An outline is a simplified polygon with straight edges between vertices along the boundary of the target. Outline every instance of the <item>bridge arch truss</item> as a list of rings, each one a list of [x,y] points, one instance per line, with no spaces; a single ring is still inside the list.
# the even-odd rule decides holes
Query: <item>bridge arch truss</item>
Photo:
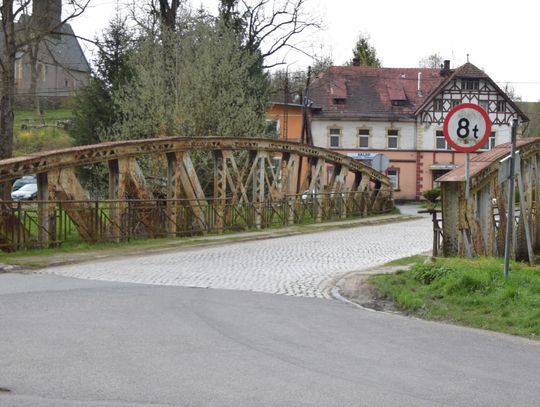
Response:
[[[42,153],[0,161],[0,184],[6,184],[23,175],[37,174],[38,196],[35,202],[1,201],[0,216],[0,245],[5,251],[35,246],[45,247],[67,241],[70,234],[86,241],[120,241],[136,237],[175,236],[287,225],[309,221],[313,222],[386,212],[393,209],[391,184],[386,176],[359,162],[330,150],[284,141],[255,138],[195,138],[173,137],[111,142]],[[104,162],[108,171],[108,198],[100,200],[91,199],[77,178],[77,167]],[[142,157],[156,157],[164,162],[163,187],[164,193],[158,198],[150,191],[139,161]],[[202,185],[200,169],[194,162],[201,151],[211,156],[211,170],[205,167],[206,177],[211,174],[210,186]]]

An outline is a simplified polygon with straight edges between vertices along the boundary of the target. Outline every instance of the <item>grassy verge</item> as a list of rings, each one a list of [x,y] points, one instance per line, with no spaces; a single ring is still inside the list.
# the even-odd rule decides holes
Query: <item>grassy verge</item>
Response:
[[[394,301],[398,308],[426,319],[451,321],[465,325],[523,336],[534,337],[540,336],[540,268],[513,262],[509,278],[505,279],[502,272],[502,259],[495,258],[459,259],[437,259],[435,263],[424,264],[421,258],[416,260],[410,271],[402,271],[395,274],[373,276],[370,280],[386,297]]]
[[[43,116],[41,116],[35,111],[19,111],[15,112],[14,128],[15,137],[14,142],[14,152],[15,156],[27,155],[35,152],[59,149],[73,146],[73,140],[68,132],[61,127],[57,127],[58,123],[61,123],[72,118],[73,114],[70,109],[56,109],[43,111]]]

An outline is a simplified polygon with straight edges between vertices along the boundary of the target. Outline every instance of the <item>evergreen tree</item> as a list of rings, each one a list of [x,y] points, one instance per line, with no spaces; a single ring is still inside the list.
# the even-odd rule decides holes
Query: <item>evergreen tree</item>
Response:
[[[167,33],[175,37],[173,50],[163,46],[159,38],[151,35],[141,40],[129,63],[133,73],[132,78],[115,96],[115,104],[120,111],[122,120],[118,124],[114,138],[132,138],[180,135],[209,136],[255,136],[262,133],[268,97],[268,85],[266,76],[260,66],[260,58],[244,49],[236,32],[223,22],[209,19],[202,13],[182,25],[187,28],[180,33]],[[164,53],[174,52],[173,58],[164,58]],[[164,60],[173,60],[174,64],[170,66],[164,64]]]
[[[381,61],[377,56],[376,49],[369,43],[370,39],[369,35],[364,34],[360,34],[358,40],[354,49],[353,50],[353,57],[349,64],[349,65],[356,66],[381,67]]]
[[[97,42],[98,48],[97,58],[94,62],[96,67],[95,72],[87,85],[80,91],[75,100],[74,119],[72,135],[77,145],[91,144],[98,143],[103,140],[104,136],[118,120],[117,113],[113,100],[114,93],[127,83],[131,76],[130,68],[127,63],[128,56],[134,46],[125,20],[118,15],[111,22],[105,32],[102,39]]]

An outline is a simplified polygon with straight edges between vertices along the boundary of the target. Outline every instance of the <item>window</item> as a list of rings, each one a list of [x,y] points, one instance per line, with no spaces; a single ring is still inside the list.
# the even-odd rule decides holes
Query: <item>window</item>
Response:
[[[37,76],[42,80],[40,81],[45,82],[46,80],[46,76],[45,69],[43,64],[38,64],[37,67]]]
[[[346,99],[342,98],[334,98],[333,101],[334,104],[337,105],[345,105],[346,103]]]
[[[441,99],[435,99],[434,102],[434,110],[437,111],[443,111],[443,100]]]
[[[360,148],[369,148],[369,142],[370,130],[368,129],[360,129],[358,130],[359,138],[359,144],[358,144]]]
[[[387,148],[390,149],[397,149],[398,147],[398,143],[399,131],[397,130],[390,129],[388,130],[387,131]]]
[[[479,105],[484,111],[489,112],[489,101],[484,100],[480,100],[482,101],[479,101]]]
[[[451,103],[452,107],[454,107],[458,106],[461,102],[460,100],[452,100]]]
[[[342,129],[336,128],[330,128],[329,133],[329,146],[332,148],[336,148],[340,146],[341,130]]]
[[[279,120],[277,119],[266,119],[265,135],[268,137],[274,138],[278,138],[279,136]]]
[[[497,112],[505,112],[506,108],[506,104],[505,101],[501,100],[497,101]]]
[[[395,191],[399,190],[399,169],[397,168],[391,168],[387,170],[387,175],[391,183],[392,187]]]
[[[406,104],[406,100],[392,100],[391,102],[392,106],[405,106]]]
[[[439,150],[451,150],[451,148],[448,144],[444,136],[444,134],[442,130],[437,130],[436,133],[436,149]]]
[[[463,79],[461,83],[462,85],[462,89],[467,90],[478,90],[479,88],[479,80],[477,79]]]
[[[488,141],[478,150],[488,150],[493,148],[494,146],[495,148],[495,132],[491,132]]]

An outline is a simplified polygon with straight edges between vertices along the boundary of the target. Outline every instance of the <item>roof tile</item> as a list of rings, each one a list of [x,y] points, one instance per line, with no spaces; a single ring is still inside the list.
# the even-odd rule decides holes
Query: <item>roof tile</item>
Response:
[[[318,115],[323,117],[366,118],[410,119],[414,117],[415,109],[446,79],[440,75],[440,69],[424,68],[379,68],[350,66],[352,67],[331,67],[326,71],[313,83],[310,96],[316,106],[321,108]],[[336,105],[333,100],[337,98],[346,99],[345,105]],[[417,93],[418,79],[419,72],[421,74],[420,87],[421,92]],[[391,101],[402,101],[399,106],[394,106]]]

